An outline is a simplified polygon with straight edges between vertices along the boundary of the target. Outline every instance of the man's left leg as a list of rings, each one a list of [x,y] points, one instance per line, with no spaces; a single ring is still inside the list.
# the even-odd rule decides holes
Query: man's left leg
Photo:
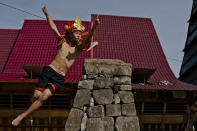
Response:
[[[17,126],[18,126],[23,119],[28,115],[37,109],[42,105],[45,100],[47,100],[51,95],[52,97],[52,94],[50,90],[51,89],[46,88],[48,89],[45,89],[39,97],[40,98],[36,100],[29,108],[30,109],[28,109],[23,113],[21,114],[16,118],[12,121],[12,125]]]

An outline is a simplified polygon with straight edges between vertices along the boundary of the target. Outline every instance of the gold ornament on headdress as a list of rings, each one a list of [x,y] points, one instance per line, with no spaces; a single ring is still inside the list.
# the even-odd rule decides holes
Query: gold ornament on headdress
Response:
[[[72,24],[71,22],[67,22],[65,26],[65,28],[67,31],[71,31],[72,32],[76,30],[82,31],[82,33],[85,29],[85,28],[82,24],[81,19],[80,21],[79,17],[76,17],[75,22]]]
[[[74,30],[78,30],[83,31],[85,30],[85,28],[82,24],[81,19],[80,21],[79,17],[76,17],[74,24]]]

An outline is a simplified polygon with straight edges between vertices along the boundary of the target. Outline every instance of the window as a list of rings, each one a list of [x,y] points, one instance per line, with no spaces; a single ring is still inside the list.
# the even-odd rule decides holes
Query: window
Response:
[[[153,75],[156,69],[152,69],[142,68],[134,68],[133,72],[132,73],[132,78],[131,76],[132,83],[136,84],[141,83],[142,83],[146,84],[148,80],[151,76],[152,75]]]
[[[51,101],[52,105],[51,104],[52,109],[69,109],[71,105],[70,104],[70,97],[68,96],[53,96],[55,97],[51,97]]]
[[[144,113],[149,114],[159,114],[163,113],[164,104],[161,102],[145,102],[144,105]]]
[[[10,102],[11,104],[10,100],[10,96],[8,95],[0,95],[0,108],[10,108]]]
[[[0,95],[0,106],[1,110],[3,108],[8,108],[13,107],[15,109],[27,109],[32,103],[32,96],[30,95]],[[45,101],[44,102],[42,106],[41,105],[40,109],[46,109],[50,108],[51,109],[70,109],[71,107],[71,105],[70,100],[71,102],[70,96],[60,96],[56,95],[58,96],[53,96],[47,100]]]
[[[30,96],[28,95],[13,95],[13,108],[20,109],[25,109],[29,107],[31,103]]]
[[[140,114],[141,112],[142,106],[142,102],[135,102],[135,105],[137,114]]]
[[[186,103],[167,103],[166,108],[166,113],[169,114],[185,114],[186,113],[187,105]]]

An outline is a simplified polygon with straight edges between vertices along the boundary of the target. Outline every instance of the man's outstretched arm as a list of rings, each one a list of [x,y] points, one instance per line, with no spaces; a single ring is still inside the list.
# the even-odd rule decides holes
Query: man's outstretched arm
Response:
[[[89,43],[91,42],[91,39],[96,28],[100,23],[100,21],[98,17],[98,15],[95,21],[94,20],[93,26],[90,32],[86,38],[85,41],[84,39],[81,45],[82,49]]]
[[[44,15],[45,13],[45,15],[47,19],[47,21],[51,29],[54,33],[57,39],[59,38],[57,37],[61,35],[60,34],[55,24],[51,18],[46,7],[46,5],[42,8]]]

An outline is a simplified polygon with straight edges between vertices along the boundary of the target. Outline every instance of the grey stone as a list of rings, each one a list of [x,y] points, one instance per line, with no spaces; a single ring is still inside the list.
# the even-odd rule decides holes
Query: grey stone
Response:
[[[140,129],[138,117],[118,117],[116,120],[116,124],[115,124],[117,131],[140,131]]]
[[[96,77],[98,78],[95,78],[94,82],[94,86],[93,84],[94,88],[98,88],[96,89],[101,88],[110,88],[114,86],[113,79],[113,78],[100,77]]]
[[[134,100],[133,93],[129,91],[119,91],[119,93],[118,93],[121,101],[124,103],[129,103],[134,102]]]
[[[101,118],[89,118],[87,124],[87,131],[114,131],[114,121],[112,117],[103,117]]]
[[[94,75],[91,74],[87,75],[88,79],[94,79],[99,75]]]
[[[84,73],[89,75],[90,74],[97,74],[114,75],[122,75],[131,76],[131,64],[124,63],[124,62],[120,60],[104,59],[85,59],[84,63],[84,67],[83,69]]]
[[[103,123],[101,119],[102,118],[89,118],[87,122],[87,129],[86,127],[87,131],[104,131],[104,128]]]
[[[101,119],[103,123],[104,131],[114,131],[114,119],[111,117],[105,117],[101,118]]]
[[[83,112],[87,112],[86,111],[88,107],[84,106],[83,107]]]
[[[117,92],[117,90],[123,91],[128,90],[128,91],[132,90],[131,85],[115,85],[114,88]]]
[[[103,76],[106,78],[113,78],[113,75],[104,74]]]
[[[95,102],[102,105],[107,104],[111,104],[113,101],[113,94],[112,89],[102,89],[98,90],[93,90],[93,95]]]
[[[93,89],[94,80],[81,80],[80,82],[79,80],[78,87],[78,88],[87,89]]]
[[[99,64],[104,64],[111,65],[109,64],[117,65],[126,64],[124,62],[118,59],[86,59],[85,58],[84,63]]]
[[[193,105],[189,108],[191,108],[191,111],[196,112],[197,110],[197,106]]]
[[[87,79],[87,75],[82,75],[80,79],[81,80],[86,80]]]
[[[79,131],[80,130],[82,115],[83,115],[83,111],[79,109],[72,108],[68,116],[68,118],[65,125],[65,130],[68,131]]]
[[[85,131],[86,129],[87,120],[88,120],[86,112],[85,114],[84,112],[83,117],[81,123],[81,131]]]
[[[94,106],[94,100],[91,96],[90,102],[90,106]]]
[[[191,119],[195,119],[196,121],[197,116],[197,112],[193,112],[195,113],[191,113],[190,116]]]
[[[114,94],[114,103],[116,104],[120,103],[120,98],[118,94]]]
[[[109,104],[111,105],[106,105],[106,116],[121,116],[121,105],[119,104]]]
[[[128,116],[136,116],[136,111],[135,104],[134,103],[131,103],[127,104],[122,104],[122,114]]]
[[[74,102],[73,107],[74,107],[78,108],[83,109],[83,106],[89,104],[91,96],[90,90],[86,89],[80,89],[82,90],[78,90],[74,99]]]
[[[139,128],[139,122],[136,116],[135,106],[132,102],[134,101],[132,92],[131,91],[131,64],[127,64],[120,60],[100,59],[86,59],[84,63],[83,74],[79,83],[78,84],[78,89],[73,103],[73,107],[70,112],[67,121],[65,125],[65,130],[68,131],[115,131],[113,130],[120,131],[126,130],[129,131],[135,131],[137,123]],[[121,105],[120,103],[127,103]],[[119,117],[123,115],[126,117]],[[95,104],[99,104],[96,107]],[[117,90],[115,93],[115,89]]]
[[[121,85],[119,84],[126,85],[131,85],[131,77],[127,76],[121,76],[117,77],[114,77],[114,84],[116,84]]]
[[[87,109],[87,113],[90,118],[103,117],[104,115],[104,107],[101,105],[97,106],[94,106],[90,107]]]

